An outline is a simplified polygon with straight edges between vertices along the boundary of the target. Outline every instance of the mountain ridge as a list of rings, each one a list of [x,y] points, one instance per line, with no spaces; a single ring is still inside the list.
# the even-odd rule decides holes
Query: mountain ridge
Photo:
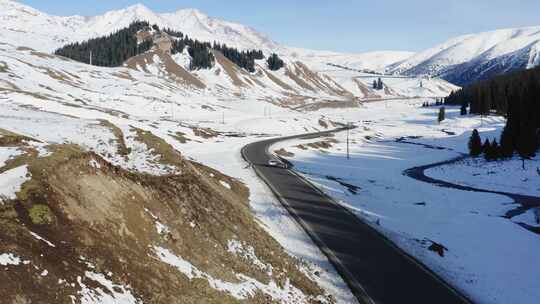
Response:
[[[51,53],[56,49],[68,43],[79,42],[105,35],[126,27],[134,21],[146,21],[164,28],[169,28],[180,31],[201,41],[218,41],[239,49],[259,49],[268,54],[275,52],[281,55],[301,59],[308,56],[312,62],[318,62],[322,60],[343,65],[369,62],[369,69],[381,69],[392,63],[399,62],[409,57],[414,53],[388,51],[380,52],[376,62],[372,60],[373,52],[356,54],[346,54],[333,51],[319,51],[281,45],[266,35],[248,26],[208,16],[197,9],[189,8],[177,10],[175,12],[158,14],[152,11],[142,4],[136,4],[123,9],[110,11],[98,16],[85,17],[77,15],[64,17],[49,15],[23,4],[10,0],[1,0],[0,5],[0,41],[33,48],[37,50]]]
[[[528,27],[503,29],[459,36],[448,40],[434,47],[418,53],[403,61],[389,66],[386,71],[397,74],[414,75],[423,75],[439,77],[457,84],[462,85],[479,80],[483,80],[496,75],[518,69],[528,69],[540,64],[540,26],[532,26]]]

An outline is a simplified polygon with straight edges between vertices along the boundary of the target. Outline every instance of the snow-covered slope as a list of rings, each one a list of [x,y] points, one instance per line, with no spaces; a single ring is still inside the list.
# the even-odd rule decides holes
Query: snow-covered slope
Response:
[[[451,39],[444,43],[419,53],[400,63],[389,66],[389,72],[411,75],[421,75],[438,76],[458,84],[465,84],[472,81],[484,79],[494,75],[517,69],[531,68],[540,64],[540,26],[532,27],[499,30],[476,34],[467,35]]]
[[[317,51],[305,49],[289,47],[282,47],[280,54],[286,56],[293,58],[298,58],[310,65],[314,69],[318,71],[324,71],[329,69],[328,63],[358,70],[367,70],[379,72],[384,72],[385,68],[390,65],[399,63],[413,56],[416,53],[401,51],[378,51],[355,54],[347,54],[328,51]]]

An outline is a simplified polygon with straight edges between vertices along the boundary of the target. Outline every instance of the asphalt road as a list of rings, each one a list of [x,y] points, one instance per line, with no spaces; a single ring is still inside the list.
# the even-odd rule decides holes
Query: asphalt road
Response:
[[[382,235],[306,181],[289,168],[281,168],[268,165],[269,160],[276,159],[268,150],[269,146],[280,141],[298,138],[317,137],[344,130],[339,129],[330,131],[275,139],[266,140],[248,145],[242,149],[242,156],[252,164],[257,174],[271,189],[283,205],[299,223],[332,263],[361,303],[383,303],[448,304],[469,303],[471,302],[425,267],[394,245]]]

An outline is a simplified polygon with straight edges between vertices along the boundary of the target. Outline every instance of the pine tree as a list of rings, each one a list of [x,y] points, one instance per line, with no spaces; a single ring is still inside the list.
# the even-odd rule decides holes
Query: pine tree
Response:
[[[469,148],[469,152],[471,156],[475,157],[479,156],[482,152],[482,145],[481,138],[477,129],[474,129],[469,140],[468,146]]]
[[[267,59],[267,64],[269,69],[273,71],[276,71],[284,67],[284,61],[280,59],[278,55],[274,53]]]
[[[491,144],[491,159],[495,160],[501,158],[501,152],[499,144],[498,144],[496,139],[494,138]]]
[[[514,152],[514,144],[512,132],[510,131],[508,126],[505,126],[502,133],[501,134],[500,143],[501,141],[501,148],[500,146],[501,152],[501,157],[506,158],[510,158],[513,156]]]
[[[439,110],[438,117],[438,122],[440,123],[445,120],[445,107],[441,107]]]
[[[490,152],[491,151],[487,151],[490,149],[491,145],[490,140],[486,138],[483,145],[482,146],[482,152],[485,154]]]
[[[384,87],[384,86],[383,82],[381,78],[378,78],[377,84],[377,88],[378,90],[382,90]]]
[[[461,106],[460,111],[460,115],[465,116],[463,115],[467,115],[467,105],[465,103]],[[446,101],[445,102],[446,104]]]
[[[378,89],[378,85],[377,80],[374,80],[373,83],[373,89]]]
[[[486,138],[483,149],[484,149],[484,158],[488,161],[494,160],[493,159],[493,152],[491,142]]]

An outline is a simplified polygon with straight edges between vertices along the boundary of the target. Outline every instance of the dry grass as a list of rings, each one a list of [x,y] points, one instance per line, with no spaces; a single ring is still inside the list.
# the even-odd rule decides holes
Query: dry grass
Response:
[[[126,157],[131,153],[131,149],[127,147],[126,143],[125,142],[124,135],[121,129],[107,120],[100,120],[100,125],[109,129],[113,134],[115,138],[113,140],[117,147],[117,153],[122,156]]]
[[[9,71],[7,63],[3,61],[0,61],[0,73],[7,73]]]
[[[294,157],[295,154],[286,150],[287,149],[282,148],[278,150],[273,151],[275,152],[274,153],[280,156],[285,157]]]

